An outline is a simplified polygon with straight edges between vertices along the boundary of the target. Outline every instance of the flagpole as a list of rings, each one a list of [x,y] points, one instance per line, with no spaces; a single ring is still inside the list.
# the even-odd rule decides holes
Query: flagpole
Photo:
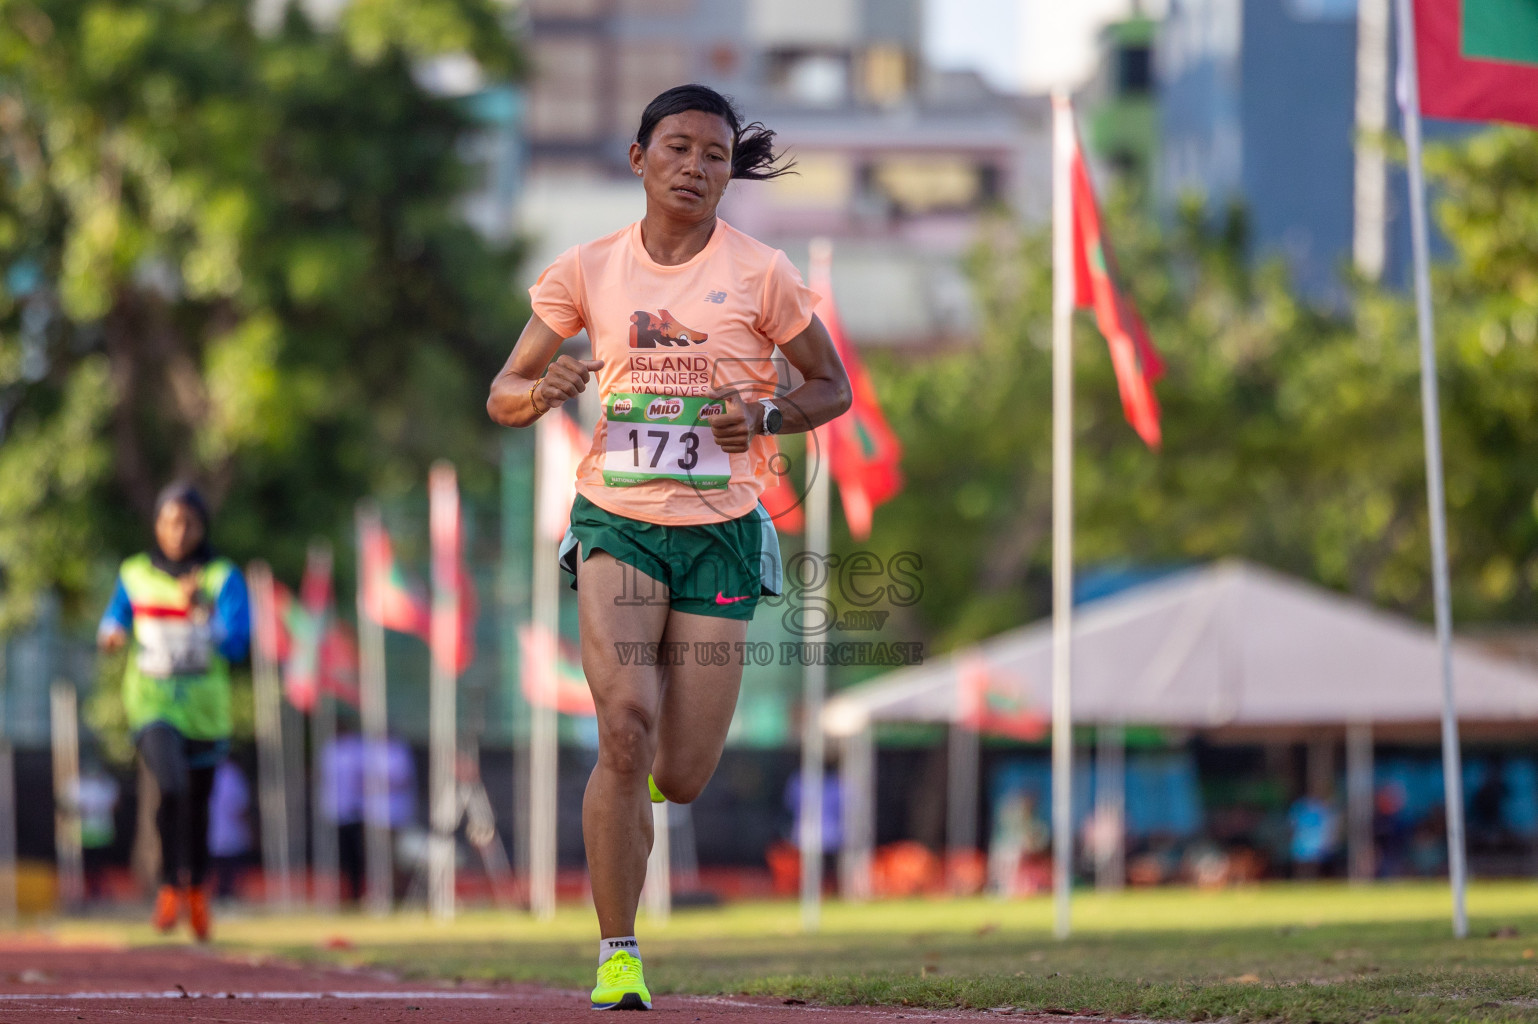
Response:
[[[553,417],[545,416],[536,423],[535,509],[536,515],[531,602],[531,614],[536,636],[549,638],[553,648],[539,661],[540,680],[535,681],[535,692],[546,695],[547,700],[531,701],[529,792],[529,873],[530,911],[537,920],[549,920],[554,916],[556,897],[557,840],[558,722],[554,698],[559,629],[559,569],[554,553],[548,550],[548,532],[553,526],[539,513],[551,499],[541,491],[549,484],[550,467],[545,464],[555,456],[555,446],[563,441],[551,433],[559,428]]]
[[[306,561],[327,580],[327,606],[316,622],[314,679],[315,695],[310,714],[313,792],[310,800],[313,850],[314,889],[313,904],[318,911],[334,913],[339,903],[340,886],[337,824],[334,807],[329,807],[336,794],[323,792],[328,779],[324,770],[324,761],[335,740],[336,704],[324,694],[323,650],[332,612],[330,598],[333,554],[329,543],[316,539],[310,546]]]
[[[79,794],[80,781],[78,699],[74,684],[59,678],[50,685],[50,726],[53,777],[56,873],[60,904],[67,912],[77,912],[84,902],[85,892]]]
[[[824,560],[824,567],[816,571],[817,586],[808,589],[804,598],[806,608],[818,616],[815,626],[803,635],[802,641],[813,646],[813,655],[805,659],[803,677],[802,753],[800,773],[799,836],[801,875],[801,914],[803,931],[813,932],[819,928],[823,869],[823,783],[824,737],[821,718],[825,698],[827,667],[815,651],[826,639],[827,623],[820,610],[826,607],[826,560],[829,548],[831,467],[827,457],[826,435],[819,430],[810,435],[805,465],[809,478],[805,509],[805,552],[811,558]]]
[[[1467,937],[1466,872],[1461,756],[1454,689],[1452,654],[1452,631],[1439,402],[1433,314],[1430,289],[1428,229],[1422,159],[1422,142],[1415,31],[1410,0],[1396,0],[1404,125],[1407,147],[1414,276],[1421,370],[1421,391],[1428,500],[1430,519],[1436,633],[1439,647],[1443,701],[1441,731],[1449,865],[1453,902],[1453,931],[1457,938]]]
[[[455,654],[459,638],[459,588],[455,585],[460,567],[458,545],[443,544],[444,536],[458,536],[460,521],[457,479],[452,465],[440,460],[431,469],[429,485],[432,571],[431,665],[429,703],[429,810],[431,827],[428,854],[428,901],[430,916],[441,922],[453,921],[455,910],[454,835],[459,817],[455,772],[457,725]]]
[[[359,501],[355,513],[357,547],[357,614],[360,662],[359,711],[364,750],[363,772],[366,882],[366,908],[371,917],[387,916],[393,907],[393,872],[390,830],[387,763],[388,722],[384,628],[368,607],[369,542],[382,527],[379,511],[372,501]]]
[[[278,673],[274,658],[276,649],[274,585],[270,569],[265,562],[252,562],[248,568],[255,639],[253,646],[253,689],[254,721],[258,766],[258,806],[261,825],[262,861],[266,901],[271,909],[289,910],[292,904],[289,846]]]
[[[1072,230],[1071,161],[1075,138],[1071,106],[1066,91],[1059,87],[1053,91],[1053,181],[1052,204],[1053,299],[1052,320],[1053,358],[1053,465],[1052,738],[1052,816],[1054,935],[1060,939],[1068,936],[1071,928],[1070,901],[1072,837],[1071,774],[1072,767],[1071,658],[1073,545],[1072,448],[1072,365],[1071,322],[1074,297]]]
[[[1356,72],[1353,215],[1353,260],[1357,271],[1365,280],[1375,282],[1381,279],[1385,258],[1386,189],[1384,138],[1388,109],[1387,86],[1389,40],[1389,0],[1358,0]]]

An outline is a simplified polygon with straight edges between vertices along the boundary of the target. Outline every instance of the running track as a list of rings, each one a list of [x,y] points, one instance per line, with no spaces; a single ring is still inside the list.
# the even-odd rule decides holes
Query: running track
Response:
[[[103,1022],[118,1024],[171,1021],[202,1024],[284,1021],[296,1024],[383,1024],[441,1022],[448,1024],[595,1024],[584,993],[525,986],[432,986],[399,982],[383,972],[308,968],[181,947],[152,947],[126,950],[95,947],[62,947],[43,940],[0,939],[0,1024]],[[751,1024],[882,1024],[892,1022],[1012,1020],[1063,1021],[1064,1017],[972,1011],[932,1011],[885,1007],[831,1007],[786,1005],[781,1001],[728,997],[659,996],[649,1016],[622,1015],[619,1020]]]

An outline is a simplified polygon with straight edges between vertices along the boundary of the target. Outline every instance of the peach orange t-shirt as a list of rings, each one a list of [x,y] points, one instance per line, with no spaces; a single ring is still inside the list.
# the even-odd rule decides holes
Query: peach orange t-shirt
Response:
[[[713,386],[735,387],[745,400],[771,398],[782,375],[775,348],[798,336],[810,324],[815,297],[783,252],[763,244],[719,220],[706,246],[688,262],[674,266],[657,265],[643,247],[640,223],[562,253],[531,288],[533,312],[563,338],[587,328],[595,358],[606,361],[596,378],[604,408],[591,445],[577,470],[577,491],[597,505],[620,516],[665,525],[693,525],[723,521],[749,513],[770,480],[770,460],[778,450],[772,437],[754,436],[746,453],[722,453],[700,417],[721,407],[707,397]]]

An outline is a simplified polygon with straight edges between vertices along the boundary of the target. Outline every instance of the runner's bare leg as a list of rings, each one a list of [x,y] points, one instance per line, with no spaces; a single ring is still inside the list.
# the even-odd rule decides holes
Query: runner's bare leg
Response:
[[[700,794],[717,767],[737,702],[743,670],[739,657],[747,633],[748,621],[671,611],[668,616],[664,642],[684,645],[683,663],[669,666],[664,677],[657,749],[651,770],[659,790],[674,803],[690,803]],[[729,656],[725,665],[712,663],[717,659],[701,657],[697,644],[723,645]]]
[[[653,839],[651,811],[646,778],[656,751],[661,700],[661,669],[634,657],[622,659],[620,644],[656,644],[662,639],[669,612],[665,587],[601,550],[579,561],[579,602],[583,668],[594,696],[599,734],[598,761],[588,781],[583,804],[583,834],[594,902],[602,938],[635,935],[635,917]],[[643,603],[624,603],[623,596],[656,593],[657,599]]]

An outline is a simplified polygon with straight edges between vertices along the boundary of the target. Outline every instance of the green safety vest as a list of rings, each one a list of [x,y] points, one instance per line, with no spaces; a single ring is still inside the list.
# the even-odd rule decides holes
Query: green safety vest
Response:
[[[190,740],[226,740],[231,734],[229,666],[218,650],[211,633],[209,617],[199,614],[198,605],[210,612],[227,579],[237,568],[227,559],[215,559],[198,569],[199,593],[197,604],[189,603],[177,578],[154,566],[148,554],[138,554],[124,561],[119,576],[133,609],[133,641],[124,682],[123,700],[129,726],[135,732],[155,722],[166,722]]]

